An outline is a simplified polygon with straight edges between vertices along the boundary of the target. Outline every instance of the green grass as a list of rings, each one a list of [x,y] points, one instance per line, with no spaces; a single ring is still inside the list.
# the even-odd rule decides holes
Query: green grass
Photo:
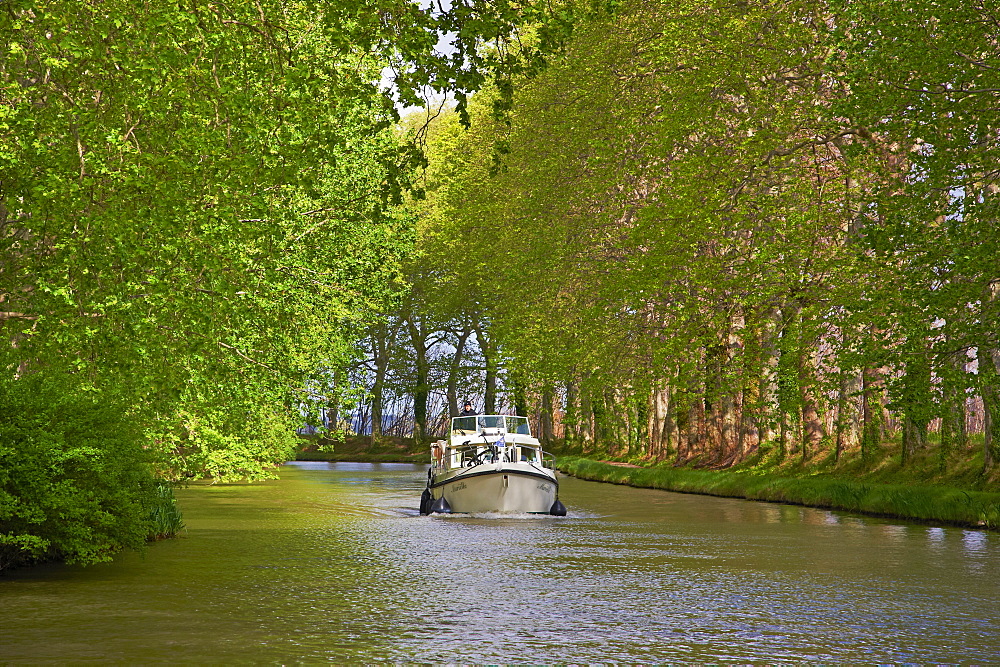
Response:
[[[803,464],[800,457],[779,457],[775,452],[766,450],[741,465],[721,470],[698,469],[632,460],[640,467],[624,467],[577,456],[561,456],[558,461],[559,470],[584,479],[648,488],[794,504],[883,516],[992,529],[1000,528],[1000,488],[995,479],[982,474],[981,457],[974,442],[943,465],[935,450],[921,451],[905,468],[899,464],[898,443],[887,442],[875,456],[866,461],[850,456],[837,463],[831,456],[818,457]]]

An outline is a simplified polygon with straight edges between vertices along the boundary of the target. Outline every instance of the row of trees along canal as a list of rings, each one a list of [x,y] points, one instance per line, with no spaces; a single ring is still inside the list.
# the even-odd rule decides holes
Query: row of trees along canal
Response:
[[[995,6],[974,2],[785,1],[757,3],[625,0],[616,12],[579,25],[563,52],[542,75],[519,86],[507,115],[498,90],[479,92],[471,105],[473,124],[466,130],[447,109],[431,124],[423,198],[410,203],[418,222],[418,252],[406,267],[413,288],[365,340],[376,432],[387,378],[397,377],[396,395],[410,393],[418,437],[440,427],[439,413],[485,383],[485,411],[494,411],[498,373],[513,407],[533,415],[543,439],[563,438],[578,448],[640,458],[728,466],[764,450],[808,462],[846,454],[873,457],[893,432],[901,437],[904,464],[920,450],[935,447],[943,466],[956,457],[984,456],[987,471],[1000,463],[1000,386],[998,372],[1000,114],[1000,51]],[[970,432],[984,432],[984,447],[970,445]]]

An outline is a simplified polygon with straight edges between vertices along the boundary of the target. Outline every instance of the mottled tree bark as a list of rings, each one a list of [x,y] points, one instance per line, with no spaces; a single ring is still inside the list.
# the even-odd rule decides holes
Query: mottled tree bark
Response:
[[[567,443],[575,443],[579,442],[580,436],[579,422],[580,416],[580,410],[578,405],[579,397],[578,384],[574,381],[570,381],[566,383],[566,410],[563,421],[564,427],[564,438]]]
[[[966,392],[966,363],[968,358],[963,351],[947,353],[941,372],[942,403],[941,410],[940,444],[938,454],[940,467],[943,471],[954,450],[966,447],[968,442]]]
[[[862,374],[862,419],[861,450],[862,458],[867,461],[872,460],[880,447],[884,433],[882,377],[880,368],[866,367]]]
[[[802,433],[801,438],[801,456],[803,463],[807,461],[812,452],[819,446],[826,434],[819,410],[819,400],[815,389],[819,352],[819,342],[811,339],[806,343],[800,340],[799,365],[799,376],[798,380],[800,395]]]
[[[539,439],[546,444],[551,444],[554,440],[554,421],[553,417],[554,405],[554,390],[550,385],[546,385],[541,392],[539,423]]]
[[[1000,371],[1000,350],[982,345],[979,349],[979,364],[980,394],[982,398],[985,410],[984,445],[984,474],[992,474],[1000,465]]]
[[[459,400],[457,394],[457,386],[466,343],[472,332],[472,328],[467,325],[456,333],[457,337],[455,348],[450,364],[446,391],[448,403],[449,413],[453,417],[458,415],[460,411]]]
[[[778,373],[781,354],[779,349],[780,313],[777,309],[771,308],[763,314],[760,335],[762,359],[762,367],[759,379],[756,415],[761,442],[773,442],[778,436],[778,426],[780,422]]]
[[[902,390],[903,424],[901,455],[901,465],[905,466],[909,464],[918,448],[926,447],[927,429],[933,414],[933,401],[931,393],[931,368],[926,339],[921,338],[908,341]]]
[[[835,454],[835,460],[839,462],[844,452],[849,448],[856,446],[859,440],[859,427],[860,417],[857,396],[861,391],[862,379],[860,374],[850,369],[840,369],[838,385],[837,410],[835,426],[836,431]]]
[[[661,383],[650,391],[649,429],[649,448],[651,457],[658,461],[666,460],[672,452],[672,445],[674,438],[675,425],[672,414],[671,386],[666,383]]]
[[[743,345],[741,337],[745,329],[745,319],[740,311],[730,315],[726,336],[724,355],[720,372],[720,435],[723,460],[726,464],[732,464],[741,458],[739,430],[739,395],[734,368],[740,361]]]
[[[580,403],[578,427],[579,436],[582,443],[586,444],[593,444],[595,440],[595,430],[593,403],[589,391],[588,392],[585,385],[580,394]]]

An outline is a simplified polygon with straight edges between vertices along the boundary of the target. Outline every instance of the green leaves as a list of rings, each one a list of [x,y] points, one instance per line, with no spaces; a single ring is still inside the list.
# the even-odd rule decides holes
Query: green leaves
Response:
[[[109,560],[112,554],[124,547],[140,548],[151,531],[150,512],[158,503],[148,452],[143,449],[140,428],[127,414],[128,404],[116,401],[110,395],[88,396],[71,377],[47,377],[37,373],[9,386],[0,386],[0,561],[0,569],[32,560],[57,557],[84,564]]]

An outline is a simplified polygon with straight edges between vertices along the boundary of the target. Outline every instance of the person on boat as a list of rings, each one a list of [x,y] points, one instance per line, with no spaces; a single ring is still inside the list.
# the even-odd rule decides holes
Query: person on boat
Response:
[[[431,449],[432,459],[439,468],[442,464],[443,456],[443,452],[444,440],[440,440],[435,442],[431,445]]]
[[[477,411],[473,410],[471,402],[467,401],[463,404],[463,409],[458,416],[461,417],[475,416],[479,413]]]

